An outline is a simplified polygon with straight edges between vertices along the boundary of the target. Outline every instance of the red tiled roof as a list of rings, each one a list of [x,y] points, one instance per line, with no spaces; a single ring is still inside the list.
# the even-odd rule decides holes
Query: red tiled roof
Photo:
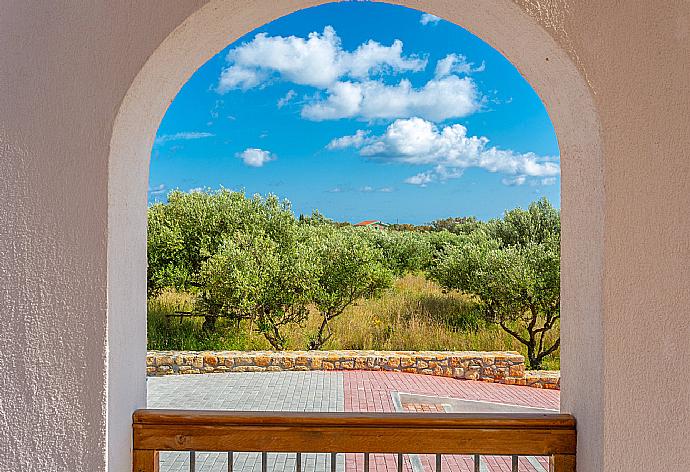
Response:
[[[381,223],[380,220],[365,220],[353,225],[356,226],[365,226],[377,223]]]

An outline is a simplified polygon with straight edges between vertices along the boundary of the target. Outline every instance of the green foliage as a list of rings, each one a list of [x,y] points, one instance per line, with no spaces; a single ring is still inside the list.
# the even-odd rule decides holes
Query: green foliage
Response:
[[[236,233],[254,234],[258,231],[271,235],[294,221],[288,202],[281,202],[275,196],[247,198],[243,193],[222,189],[215,192],[196,191],[188,193],[174,191],[169,194],[167,203],[158,203],[151,206],[148,211],[148,294],[158,293],[165,288],[173,287],[182,290],[192,290],[200,286],[199,274],[203,263],[219,250],[222,244]]]
[[[255,321],[259,330],[271,344],[274,349],[281,350],[286,348],[286,336],[280,329],[288,325],[304,321],[308,313],[308,306],[312,299],[318,269],[313,252],[308,245],[296,238],[296,226],[286,228],[284,233],[276,234],[271,238],[263,234],[248,235],[244,233],[236,233],[234,238],[226,240],[221,249],[203,264],[202,277],[204,285],[203,295],[199,299],[199,306],[208,310],[217,310],[220,315],[238,319],[251,319]]]
[[[299,223],[303,225],[316,226],[334,226],[337,224],[333,221],[322,214],[317,210],[314,210],[310,216],[300,215],[299,219]]]
[[[527,347],[528,358],[532,368],[540,369],[544,358],[558,349],[560,338],[552,343],[546,341],[550,330],[557,328],[560,317],[560,225],[556,223],[558,214],[545,200],[531,205],[527,211],[518,209],[507,213],[503,220],[494,222],[494,238],[482,231],[473,232],[462,245],[446,245],[444,252],[430,272],[430,276],[446,289],[456,289],[476,297],[487,321],[497,324]]]
[[[393,273],[398,278],[408,272],[415,272],[423,270],[428,266],[433,256],[433,247],[423,233],[373,230],[365,228],[358,229],[371,245],[381,251],[384,263]]]
[[[540,244],[548,242],[554,239],[560,241],[560,212],[551,205],[545,197],[529,205],[527,210],[517,208],[506,212],[503,219],[493,220],[488,226],[490,233],[506,247],[511,246],[526,246],[530,244]]]
[[[190,313],[205,317],[203,328],[212,331],[218,319],[249,320],[265,337],[274,349],[286,349],[285,328],[303,323],[307,319],[309,305],[315,304],[322,313],[323,323],[310,344],[312,348],[320,347],[327,339],[328,323],[359,298],[377,296],[392,283],[392,273],[385,265],[382,251],[370,243],[363,233],[347,228],[338,229],[332,222],[316,211],[309,217],[295,218],[288,203],[279,201],[275,196],[246,198],[242,193],[221,190],[216,192],[171,192],[167,204],[156,204],[149,209],[149,295],[155,295],[166,289],[186,291],[195,295],[195,302]],[[399,255],[396,263],[404,262],[404,255]],[[400,247],[412,253],[412,248]]]
[[[167,203],[153,205],[149,210],[149,253],[149,294],[156,294],[167,288],[190,291],[197,296],[193,312],[206,317],[206,329],[212,328],[217,318],[224,317],[237,319],[250,318],[276,349],[284,349],[284,337],[280,330],[283,325],[303,320],[315,276],[311,256],[306,246],[298,241],[297,223],[288,203],[273,196],[248,198],[243,194],[222,189],[216,192],[171,192]]]
[[[322,321],[316,333],[310,342],[309,349],[320,349],[331,337],[329,322],[344,312],[346,308],[362,298],[378,297],[383,290],[392,286],[394,273],[384,264],[384,258],[382,250],[371,245],[363,232],[349,229],[337,229],[322,227],[309,231],[309,244],[314,248],[320,267],[317,284],[314,291],[313,302],[321,314]]]
[[[331,321],[332,336],[323,349],[428,350],[516,350],[527,356],[525,347],[497,325],[486,322],[477,309],[477,304],[474,298],[455,291],[445,292],[435,283],[420,275],[408,274],[394,282],[393,288],[385,290],[379,298],[365,298],[349,306],[342,315]],[[166,315],[189,307],[189,303],[181,304],[177,301],[182,298],[192,301],[189,295],[167,292],[149,300],[149,349],[240,350],[264,350],[272,348],[264,336],[252,329],[252,320],[231,320],[220,318],[213,331],[208,332],[202,329],[202,318],[167,319]],[[312,306],[308,320],[301,326],[286,331],[289,346],[303,347],[309,344],[322,321],[321,313]],[[544,360],[544,368],[558,369],[558,351]]]
[[[244,350],[259,349],[263,347],[247,336],[243,330],[237,329],[237,323],[233,321],[220,319],[213,330],[204,329],[203,324],[204,317],[183,317],[175,316],[177,312],[192,310],[194,302],[193,298],[187,294],[167,291],[149,299],[147,304],[148,308],[147,343],[148,349],[155,350]]]
[[[396,225],[394,230],[372,230],[335,222],[316,212],[295,219],[288,202],[271,195],[265,198],[221,189],[215,192],[170,192],[167,203],[154,204],[148,210],[148,288],[151,301],[170,290],[190,296],[181,311],[199,318],[183,318],[176,326],[169,316],[150,316],[158,334],[163,333],[185,345],[203,346],[221,341],[215,338],[225,328],[224,342],[241,346],[244,340],[228,335],[227,330],[243,325],[260,333],[274,350],[295,347],[318,349],[332,342],[334,322],[342,328],[342,314],[355,312],[358,303],[383,297],[395,282],[411,274],[425,273],[447,290],[462,291],[462,303],[448,294],[433,293],[424,297],[409,296],[402,312],[415,313],[414,320],[401,320],[377,328],[377,339],[400,339],[396,323],[442,326],[449,330],[474,331],[485,329],[484,323],[496,325],[525,346],[531,366],[537,369],[560,345],[552,333],[558,330],[560,290],[560,213],[545,200],[532,203],[527,210],[509,210],[503,218],[484,223],[473,218],[450,218],[433,222],[431,226]],[[299,325],[305,337],[295,346],[289,332]],[[153,345],[168,346],[163,338],[152,339]],[[197,333],[188,340],[183,336],[182,329]]]
[[[433,221],[431,225],[434,231],[446,231],[455,234],[464,234],[466,235],[481,229],[486,225],[474,217],[451,217],[449,218],[441,219]]]

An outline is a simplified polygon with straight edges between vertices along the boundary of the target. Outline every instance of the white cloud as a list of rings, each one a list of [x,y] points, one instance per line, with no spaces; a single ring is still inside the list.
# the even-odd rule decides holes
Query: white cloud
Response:
[[[220,99],[219,99],[215,101],[214,105],[210,111],[209,113],[211,118],[210,122],[211,124],[216,120],[218,119],[220,115],[220,111],[221,111],[224,105],[224,101]]]
[[[333,139],[326,147],[330,150],[342,149],[344,148],[353,147],[357,148],[362,146],[364,143],[366,138],[371,132],[367,130],[357,130],[355,134],[350,136],[344,136],[340,138]]]
[[[416,185],[423,187],[425,187],[430,183],[436,180],[435,176],[430,170],[425,172],[419,173],[404,180],[404,182],[409,184]]]
[[[151,195],[159,195],[164,193],[168,190],[165,184],[159,184],[159,185],[151,187],[149,187],[148,192]]]
[[[275,155],[268,151],[256,148],[247,148],[242,152],[236,154],[236,157],[241,158],[245,165],[252,167],[261,167],[268,162],[272,161],[276,159]]]
[[[352,136],[346,136],[335,139],[330,143],[339,143],[340,149],[347,143],[358,149],[361,156],[414,165],[431,165],[432,169],[408,178],[405,182],[416,185],[425,185],[435,181],[440,181],[460,177],[464,169],[474,167],[515,177],[515,183],[519,182],[520,176],[552,178],[560,174],[559,158],[539,156],[533,153],[520,153],[510,150],[504,150],[488,145],[489,141],[487,137],[467,136],[467,129],[458,123],[440,128],[426,120],[415,117],[408,119],[399,119],[389,125],[384,133],[378,136],[370,136],[359,132]]]
[[[448,76],[452,74],[457,74],[468,75],[477,72],[482,72],[485,68],[485,64],[483,63],[479,66],[475,68],[473,63],[467,62],[467,58],[463,55],[452,53],[437,62],[435,70],[435,77],[439,78]]]
[[[243,90],[247,90],[257,86],[268,78],[268,74],[264,71],[257,69],[250,68],[237,65],[223,70],[220,79],[218,86],[218,91],[222,93],[228,90],[238,88]]]
[[[397,73],[405,71],[410,71],[415,72],[423,70],[427,64],[427,60],[414,56],[403,57],[403,42],[397,39],[389,46],[384,46],[372,39],[362,44],[353,53],[344,53],[342,58],[345,70],[349,71],[345,75],[361,79],[369,78],[372,75],[380,75],[386,73]]]
[[[419,117],[434,121],[464,117],[480,109],[484,100],[470,74],[483,70],[483,65],[475,68],[463,55],[450,54],[436,63],[435,77],[416,88],[406,78],[392,84],[384,76],[406,72],[416,72],[426,69],[427,60],[416,56],[403,54],[403,43],[396,39],[389,47],[370,39],[351,51],[344,50],[340,39],[332,26],[326,26],[322,33],[312,32],[305,38],[293,36],[272,36],[262,33],[227,53],[228,66],[221,74],[217,88],[221,93],[234,89],[246,90],[279,79],[316,89],[316,93],[302,106],[301,114],[303,118],[316,121],[352,118],[368,120]],[[297,93],[292,90],[277,102],[278,108],[284,107]]]
[[[331,193],[349,193],[353,192],[370,193],[390,193],[396,190],[391,186],[377,188],[373,186],[369,185],[361,186],[363,187],[354,188],[348,185],[343,186],[336,186],[325,191]]]
[[[159,136],[155,139],[155,144],[160,145],[171,141],[188,140],[192,140],[205,138],[214,136],[214,134],[207,132],[179,132],[179,133],[163,135]]]
[[[265,33],[257,34],[251,41],[231,50],[228,54],[227,59],[230,65],[222,71],[217,90],[223,92],[233,89],[247,89],[255,87],[276,75],[290,82],[324,89],[336,83],[340,77],[366,78],[370,76],[389,72],[416,71],[422,70],[426,65],[426,60],[412,56],[404,57],[402,53],[403,43],[397,39],[389,47],[372,40],[362,44],[353,51],[346,51],[342,48],[341,41],[332,26],[326,26],[321,34],[314,32],[309,34],[307,38],[275,36],[270,36]]]
[[[296,92],[295,91],[291,89],[286,94],[286,95],[281,98],[277,101],[277,106],[279,109],[283,107],[288,103],[296,96]]]
[[[505,185],[510,186],[520,186],[526,183],[527,179],[527,175],[520,175],[510,178],[504,178],[500,181]]]
[[[526,175],[522,174],[523,175],[518,175],[512,178],[503,178],[501,181],[502,184],[509,186],[520,186],[528,183],[530,187],[548,186],[557,183],[558,179],[556,176],[540,178],[530,178]]]
[[[363,99],[363,95],[362,84],[351,82],[338,82],[329,89],[329,95],[327,99],[310,104],[303,107],[301,114],[304,118],[315,121],[344,118],[357,116],[360,113]]]
[[[442,19],[437,16],[427,13],[423,13],[420,18],[420,22],[422,25],[435,24],[437,23]]]
[[[302,110],[302,117],[316,121],[345,118],[384,119],[419,117],[434,121],[442,121],[446,119],[464,117],[480,109],[482,104],[481,96],[472,78],[451,75],[432,79],[420,88],[414,88],[406,78],[394,85],[388,85],[380,81],[370,80],[359,82],[338,82],[328,90],[327,98],[306,105]]]

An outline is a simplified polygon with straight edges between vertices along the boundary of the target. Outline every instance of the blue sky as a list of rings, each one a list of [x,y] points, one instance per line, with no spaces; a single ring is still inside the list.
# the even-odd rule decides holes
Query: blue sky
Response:
[[[417,11],[385,4],[356,2],[331,4],[303,10],[266,25],[239,39],[202,66],[176,96],[159,127],[151,159],[149,202],[162,201],[171,189],[226,188],[261,194],[273,193],[291,201],[296,214],[317,210],[334,219],[353,222],[377,218],[390,223],[421,223],[450,216],[476,216],[483,219],[500,216],[504,211],[545,196],[555,205],[559,205],[560,181],[559,151],[553,127],[540,99],[515,68],[493,48],[460,27]]]

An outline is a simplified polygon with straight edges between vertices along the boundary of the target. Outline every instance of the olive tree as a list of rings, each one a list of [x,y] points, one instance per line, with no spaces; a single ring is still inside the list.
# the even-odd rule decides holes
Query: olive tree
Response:
[[[552,206],[545,197],[530,204],[526,210],[518,208],[507,211],[502,219],[492,220],[487,227],[489,233],[499,240],[502,246],[519,246],[523,247],[530,244],[540,244],[555,239],[560,241],[560,212]]]
[[[217,191],[195,191],[187,193],[175,190],[169,193],[167,202],[154,204],[148,210],[147,254],[148,258],[148,290],[150,295],[167,288],[182,290],[193,290],[201,286],[199,275],[202,264],[217,251],[227,238],[237,231],[247,232],[264,231],[270,234],[294,218],[287,202],[281,202],[275,196],[247,198],[243,193],[221,189]]]
[[[451,217],[449,218],[434,220],[431,224],[431,226],[434,231],[447,231],[456,234],[469,234],[481,228],[486,224],[473,217]]]
[[[478,301],[480,310],[488,321],[496,324],[526,346],[530,367],[540,370],[544,358],[559,348],[560,337],[551,343],[547,342],[547,334],[558,326],[560,315],[560,303],[559,280],[560,275],[559,252],[555,243],[549,242],[542,244],[528,244],[525,248],[516,246],[501,248],[496,240],[477,238],[464,246],[448,246],[445,255],[432,270],[432,276],[445,289],[456,289],[475,296]]]
[[[218,317],[237,317],[238,310],[230,310],[227,302],[215,296],[219,292],[210,290],[208,286],[209,276],[207,262],[224,248],[228,250],[229,241],[257,236],[280,241],[291,231],[295,233],[296,223],[288,202],[271,195],[265,198],[259,196],[247,197],[242,193],[221,189],[217,191],[170,192],[167,203],[155,204],[148,209],[148,295],[153,295],[165,289],[183,290],[195,295],[197,299],[193,313],[204,317],[204,330],[212,330]]]
[[[530,366],[535,369],[541,369],[544,358],[557,350],[560,344],[560,337],[553,338],[552,332],[558,330],[560,319],[560,215],[545,199],[530,205],[528,210],[517,209],[507,212],[503,219],[492,221],[489,230],[473,232],[466,237],[463,244],[446,246],[430,271],[430,276],[446,289],[455,289],[476,296],[483,315],[489,321],[497,324],[526,347]]]
[[[252,320],[274,349],[285,350],[287,338],[283,328],[306,320],[316,282],[317,266],[313,252],[309,246],[295,237],[293,228],[280,238],[272,238],[265,234],[236,233],[233,238],[226,240],[220,249],[203,264],[202,275],[204,290],[198,300],[199,310],[213,310],[220,316]]]
[[[383,261],[387,268],[391,270],[396,277],[401,277],[409,272],[419,272],[428,267],[433,255],[433,248],[429,240],[421,233],[402,231],[385,231],[362,228],[357,230],[376,248],[380,250],[383,256]]]
[[[329,227],[313,228],[309,233],[309,243],[315,251],[319,265],[318,277],[313,296],[313,301],[321,316],[321,322],[317,332],[310,341],[309,349],[320,349],[332,336],[329,325],[332,320],[343,313],[347,307],[364,297],[374,297],[379,295],[383,290],[392,286],[393,272],[384,265],[382,251],[371,244],[359,231],[347,229],[334,229]]]

